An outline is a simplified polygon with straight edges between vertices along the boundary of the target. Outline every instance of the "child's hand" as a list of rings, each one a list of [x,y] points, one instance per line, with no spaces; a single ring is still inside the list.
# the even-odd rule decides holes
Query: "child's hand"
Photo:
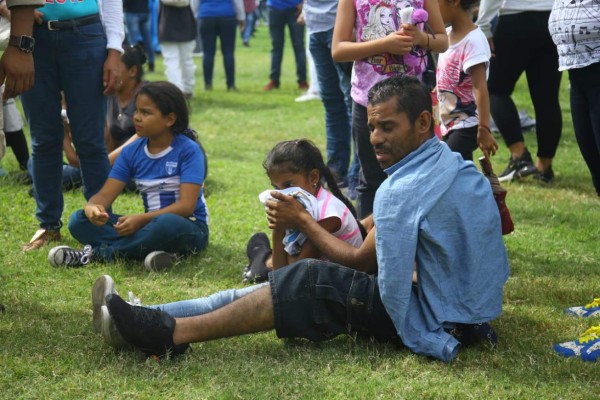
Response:
[[[400,31],[399,29],[400,34],[411,37],[413,41],[413,44],[418,44],[418,40],[421,34],[421,30],[419,29],[417,25],[411,24],[407,24],[403,23],[400,27]]]
[[[488,158],[492,155],[495,155],[498,148],[497,142],[492,135],[488,128],[479,125],[477,133],[477,142],[485,157]]]
[[[136,232],[140,229],[147,224],[148,221],[144,214],[139,214],[137,215],[121,216],[115,224],[114,227],[117,232],[120,236],[127,236],[131,235]]]
[[[413,37],[409,35],[404,34],[399,31],[391,33],[384,38],[386,51],[391,54],[400,55],[408,54],[412,50],[413,44]]]
[[[97,226],[103,226],[108,222],[109,216],[105,209],[102,205],[92,204],[87,204],[84,210],[86,216],[91,223]]]

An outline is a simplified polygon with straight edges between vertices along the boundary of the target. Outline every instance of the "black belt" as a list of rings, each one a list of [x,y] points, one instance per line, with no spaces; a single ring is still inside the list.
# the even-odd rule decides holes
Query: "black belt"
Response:
[[[90,15],[74,19],[66,20],[53,20],[45,22],[39,26],[47,29],[51,31],[56,30],[60,30],[73,29],[77,27],[87,25],[101,21],[98,13],[96,14]]]

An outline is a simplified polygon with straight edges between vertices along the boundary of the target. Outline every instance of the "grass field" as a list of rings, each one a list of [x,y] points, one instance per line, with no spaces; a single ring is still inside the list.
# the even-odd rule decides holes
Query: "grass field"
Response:
[[[408,350],[345,337],[318,344],[301,341],[280,341],[273,332],[194,345],[182,358],[160,362],[142,359],[132,351],[116,352],[105,344],[91,327],[90,288],[97,276],[110,273],[122,294],[132,289],[145,305],[206,295],[215,291],[241,285],[241,271],[246,262],[245,244],[251,233],[268,230],[257,194],[270,186],[260,165],[266,153],[278,140],[308,137],[324,150],[325,140],[322,106],[319,102],[296,103],[292,100],[301,93],[296,88],[292,50],[286,47],[281,89],[267,94],[259,89],[268,81],[269,49],[267,28],[261,26],[250,48],[239,47],[236,54],[238,93],[226,93],[221,58],[217,58],[213,92],[203,92],[201,59],[196,59],[198,66],[192,125],[199,133],[209,158],[209,176],[206,186],[211,235],[207,251],[184,260],[169,272],[148,274],[138,263],[92,264],[82,269],[51,268],[46,259],[49,248],[25,254],[19,248],[37,230],[33,202],[25,187],[10,176],[1,180],[0,199],[2,220],[0,254],[0,302],[6,305],[6,312],[0,316],[0,398],[11,399],[159,399],[273,399],[277,398],[310,399],[465,398],[518,399],[545,398],[590,399],[600,396],[599,365],[558,357],[552,350],[553,343],[574,339],[595,321],[566,317],[561,311],[567,306],[583,304],[599,295],[600,269],[600,204],[574,139],[568,100],[568,79],[564,76],[561,94],[564,124],[563,136],[554,166],[556,181],[548,186],[531,180],[509,184],[508,203],[517,229],[505,239],[511,262],[511,275],[505,289],[504,314],[494,323],[501,341],[496,352],[484,346],[463,349],[454,363],[446,364],[412,354]],[[139,212],[143,206],[136,195],[122,195],[114,206],[118,213]],[[66,193],[63,220],[85,203],[80,191]],[[514,94],[519,108],[532,109],[524,80]],[[493,161],[497,171],[504,168],[509,154],[503,144]],[[2,164],[13,176],[20,172],[10,150]],[[529,149],[536,154],[535,133],[525,135]],[[156,72],[146,76],[151,80],[164,79],[159,59]],[[63,228],[64,244],[78,245]]]

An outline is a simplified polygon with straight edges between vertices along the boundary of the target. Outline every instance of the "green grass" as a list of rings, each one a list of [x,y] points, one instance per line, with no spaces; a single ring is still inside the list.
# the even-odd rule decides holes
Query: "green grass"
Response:
[[[213,92],[203,93],[200,58],[191,125],[199,132],[210,161],[207,188],[211,235],[208,250],[187,259],[167,273],[146,273],[137,263],[94,264],[79,270],[52,268],[46,260],[48,248],[25,254],[19,248],[37,230],[33,201],[27,194],[27,189],[10,177],[1,180],[0,302],[6,305],[6,312],[0,316],[0,398],[113,398],[117,399],[192,398],[244,399],[301,398],[408,398],[558,398],[579,399],[596,398],[600,392],[598,365],[557,357],[550,347],[556,342],[574,339],[594,321],[564,317],[562,308],[587,302],[598,293],[600,278],[600,201],[595,195],[587,169],[580,156],[572,131],[566,76],[561,93],[564,121],[563,138],[555,162],[556,182],[548,186],[531,181],[509,184],[508,202],[517,230],[505,239],[511,262],[511,276],[506,286],[504,313],[494,324],[501,339],[497,352],[483,346],[464,349],[451,365],[414,355],[405,349],[342,337],[326,343],[278,340],[273,332],[193,345],[185,357],[160,363],[140,359],[133,351],[117,352],[103,343],[91,327],[90,288],[96,277],[106,273],[113,276],[121,293],[132,290],[147,304],[197,297],[240,285],[241,271],[245,263],[245,242],[252,233],[269,229],[256,194],[270,186],[260,165],[267,151],[279,140],[308,136],[324,150],[325,138],[321,103],[294,103],[297,94],[292,51],[286,47],[281,89],[265,94],[260,89],[268,80],[269,48],[267,28],[261,26],[250,48],[239,47],[236,56],[238,93],[226,93],[221,60],[217,54]],[[122,195],[115,206],[117,212],[133,212],[143,209],[136,195]],[[67,192],[63,219],[85,204],[80,192]],[[514,94],[518,106],[532,109],[524,80]],[[504,145],[493,161],[497,171],[503,169],[509,155]],[[2,166],[14,175],[19,170],[10,150]],[[526,142],[533,154],[536,150],[534,133],[526,134]],[[157,72],[147,75],[150,80],[163,79],[161,61]],[[77,245],[64,228],[65,244]]]

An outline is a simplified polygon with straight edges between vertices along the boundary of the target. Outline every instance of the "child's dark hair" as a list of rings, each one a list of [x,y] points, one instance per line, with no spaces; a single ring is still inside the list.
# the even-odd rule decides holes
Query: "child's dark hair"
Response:
[[[472,9],[480,3],[480,0],[460,0],[460,5],[463,10],[468,11]]]
[[[143,66],[147,60],[146,54],[142,45],[139,43],[133,46],[125,46],[123,55],[121,56],[121,60],[126,66],[128,70],[134,66],[138,67],[137,68],[136,81],[141,82],[144,73]]]
[[[322,179],[324,179],[330,191],[347,206],[355,218],[358,216],[353,205],[341,192],[330,170],[325,164],[320,151],[313,142],[307,139],[298,139],[300,140],[283,141],[278,143],[268,154],[262,165],[268,174],[272,171],[286,171],[292,173],[307,173],[316,168],[320,173]]]
[[[151,82],[141,87],[137,96],[144,95],[148,96],[160,111],[165,116],[171,113],[175,113],[176,121],[172,127],[173,133],[184,133],[189,124],[189,111],[188,104],[185,97],[180,89],[172,83],[164,81],[159,81],[155,82]]]

